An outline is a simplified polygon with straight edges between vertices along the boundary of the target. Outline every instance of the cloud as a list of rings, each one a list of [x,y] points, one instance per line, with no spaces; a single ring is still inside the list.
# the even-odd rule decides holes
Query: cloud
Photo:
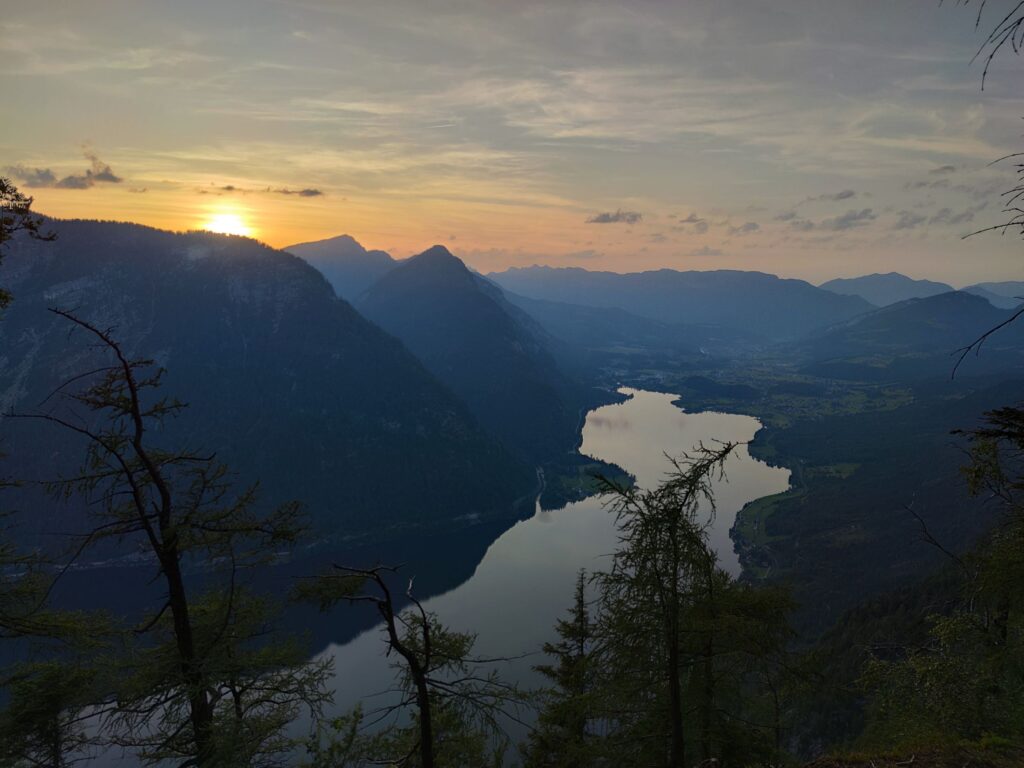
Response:
[[[49,169],[35,168],[30,168],[19,164],[17,165],[9,166],[5,169],[6,173],[20,180],[25,186],[30,188],[51,187],[55,185],[57,181],[55,174]]]
[[[822,194],[815,197],[807,197],[799,203],[801,205],[810,202],[819,202],[823,201],[830,202],[837,202],[852,199],[857,196],[857,191],[850,189],[845,189],[838,192]]]
[[[217,193],[223,193],[232,194],[237,193],[245,195],[252,194],[270,193],[307,198],[323,196],[326,194],[322,190],[315,188],[307,188],[293,189],[284,187],[278,188],[267,187],[258,189],[249,189],[232,184],[226,184],[216,188]],[[200,194],[208,194],[208,190],[201,189],[197,190]]]
[[[819,228],[835,231],[840,231],[847,230],[863,226],[877,218],[877,214],[875,214],[871,208],[866,208],[859,210],[850,210],[840,216],[822,221]]]
[[[797,213],[794,211],[789,211],[781,213],[774,217],[776,221],[784,222],[788,222],[793,220],[797,218]]]
[[[93,151],[87,149],[84,152],[86,159],[90,160],[91,168],[86,171],[86,177],[91,178],[93,182],[121,183],[122,178],[115,175],[109,165],[102,162]]]
[[[586,220],[587,224],[600,224],[619,223],[636,224],[642,220],[642,214],[634,211],[624,211],[619,209],[614,212],[602,212]]]
[[[705,245],[702,247],[692,252],[691,255],[697,257],[709,257],[722,255],[722,251]]]
[[[6,171],[24,183],[26,187],[35,188],[54,188],[78,190],[89,189],[97,183],[120,183],[123,179],[115,174],[109,165],[102,162],[92,150],[87,149],[82,153],[90,162],[90,167],[80,174],[71,174],[59,179],[55,173],[49,168],[30,168],[19,164],[7,167]]]
[[[952,165],[944,165],[933,169],[929,171],[929,174],[934,175],[940,175],[952,173],[956,171],[956,167]]]
[[[929,224],[939,224],[956,225],[973,221],[975,215],[983,206],[968,209],[955,214],[950,208],[944,208],[939,211],[929,219]]]
[[[306,198],[322,196],[325,194],[322,190],[314,188],[306,188],[295,190],[284,188],[280,188],[273,191],[278,194],[289,195],[293,195]]]
[[[950,187],[950,181],[947,179],[939,179],[934,181],[924,181],[908,182],[904,184],[904,188],[908,190],[931,189],[938,189]]]
[[[897,222],[894,228],[898,230],[912,229],[927,221],[928,217],[924,215],[907,211],[901,211]]]
[[[816,226],[812,221],[805,219],[794,219],[789,222],[792,229],[799,231],[805,232],[814,230]]]
[[[685,218],[678,218],[677,223],[671,228],[676,231],[688,231],[688,226],[692,226],[692,231],[697,234],[705,234],[709,229],[709,224],[707,220],[692,212]]]
[[[728,231],[730,235],[744,235],[753,233],[760,230],[760,226],[757,222],[748,221],[737,227],[729,227]]]
[[[563,257],[567,259],[578,260],[587,260],[597,258],[603,255],[601,252],[591,249],[586,249],[563,254]]]

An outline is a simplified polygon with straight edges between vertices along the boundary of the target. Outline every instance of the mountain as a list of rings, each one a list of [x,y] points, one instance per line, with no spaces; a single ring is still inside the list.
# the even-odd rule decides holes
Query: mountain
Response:
[[[822,290],[800,280],[782,279],[765,273],[724,270],[707,272],[663,270],[625,274],[589,271],[579,268],[534,267],[515,268],[488,276],[506,290],[529,298],[597,307],[617,307],[635,315],[665,323],[717,325],[774,340],[798,338],[816,328],[844,320],[872,309],[871,305],[859,297],[845,296]]]
[[[364,315],[403,341],[443,383],[461,397],[480,422],[514,451],[532,462],[539,463],[570,451],[576,440],[580,415],[572,384],[559,370],[548,349],[544,331],[521,310],[506,301],[500,289],[469,271],[463,263],[442,246],[436,246],[402,263],[370,288],[356,304]]]
[[[511,515],[513,501],[535,488],[535,473],[482,430],[463,403],[436,381],[400,342],[370,323],[333,292],[323,276],[299,258],[248,239],[203,233],[176,234],[128,224],[55,220],[56,242],[17,241],[0,274],[17,298],[0,320],[0,412],[65,406],[47,395],[71,376],[96,368],[100,359],[81,334],[68,334],[68,323],[46,311],[49,306],[65,307],[113,332],[131,356],[152,358],[167,370],[163,392],[190,403],[184,414],[153,435],[155,440],[218,453],[246,483],[260,480],[262,497],[268,504],[296,498],[304,502],[320,530],[340,536],[385,535],[411,527],[427,527],[467,516]],[[75,471],[84,456],[81,444],[34,422],[1,420],[5,459],[0,468],[5,476],[30,479]],[[49,517],[47,526],[59,526],[83,512],[79,507]],[[5,494],[6,505],[29,509]]]
[[[852,278],[837,278],[824,283],[818,287],[838,294],[859,296],[877,307],[884,307],[913,298],[923,298],[955,290],[951,285],[927,280],[916,280],[895,272],[883,274],[878,273]]]
[[[981,283],[966,287],[962,291],[986,298],[993,306],[1004,309],[1016,309],[1024,300],[1024,282],[1015,281],[993,282]]]
[[[596,307],[530,298],[506,291],[504,295],[509,302],[520,308],[537,321],[549,333],[573,347],[601,350],[629,347],[670,350],[677,353],[698,355],[725,350],[733,351],[751,345],[752,339],[737,331],[719,326],[671,324],[639,316],[617,307]]]
[[[388,253],[378,250],[367,250],[348,234],[329,239],[293,245],[283,250],[303,259],[321,272],[332,286],[339,297],[350,301],[354,300],[381,277],[395,267],[396,262]]]
[[[819,374],[863,378],[900,378],[950,374],[956,359],[955,353],[1012,316],[1012,312],[994,307],[985,299],[965,292],[956,291],[921,299],[911,299],[837,325],[798,345],[799,352],[816,362],[815,372]],[[965,360],[962,373],[981,373],[1018,367],[1024,364],[1024,325],[1012,324],[995,333],[986,341],[980,354]]]

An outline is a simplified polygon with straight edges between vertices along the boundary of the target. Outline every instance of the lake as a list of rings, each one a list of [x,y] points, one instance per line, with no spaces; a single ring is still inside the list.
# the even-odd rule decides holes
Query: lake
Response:
[[[287,594],[297,578],[324,570],[335,562],[369,565],[375,562],[404,563],[402,577],[415,577],[416,594],[450,629],[477,633],[476,656],[519,658],[496,665],[503,679],[528,689],[543,682],[532,666],[545,660],[538,650],[554,636],[553,625],[570,607],[576,576],[581,569],[591,572],[607,567],[617,542],[614,520],[599,498],[592,497],[549,512],[537,508],[530,518],[514,523],[494,521],[423,538],[408,537],[342,553],[322,552],[261,573],[262,588],[273,594]],[[628,400],[589,412],[583,430],[581,453],[619,465],[635,476],[640,487],[654,487],[672,469],[666,455],[677,457],[703,443],[752,440],[761,423],[750,416],[711,412],[688,413],[674,405],[677,395],[622,388]],[[342,607],[323,615],[310,606],[292,605],[288,609],[284,621],[288,631],[305,631],[321,656],[334,659],[334,703],[326,714],[339,715],[361,702],[367,712],[394,699],[383,693],[392,686],[394,677],[376,616],[368,606]],[[753,459],[742,444],[725,464],[726,479],[713,484],[718,509],[708,533],[722,568],[737,576],[741,568],[728,533],[737,512],[749,501],[787,489],[790,472]],[[132,568],[94,568],[63,584],[62,603],[79,607],[100,596],[122,612],[142,612],[154,600],[148,567],[145,579],[132,577]],[[132,758],[108,751],[89,762],[97,768],[134,764]],[[308,720],[295,723],[296,735],[307,732]],[[513,739],[524,733],[510,723]]]
[[[533,516],[512,526],[492,542],[470,576],[461,583],[424,601],[424,606],[453,630],[477,632],[476,654],[489,657],[529,656],[502,664],[501,675],[528,687],[540,681],[532,666],[543,661],[537,650],[553,636],[553,625],[570,607],[575,578],[581,568],[590,572],[606,568],[617,541],[614,518],[594,496],[553,511],[537,510]],[[640,487],[653,487],[662,481],[671,467],[665,454],[676,457],[702,443],[709,446],[715,441],[751,441],[761,424],[750,416],[710,412],[688,413],[674,405],[678,395],[623,389],[629,400],[590,411],[585,422],[581,453],[619,465],[635,476]],[[726,481],[713,484],[718,508],[710,529],[710,539],[723,568],[736,576],[741,569],[729,533],[737,512],[749,501],[786,490],[790,472],[753,459],[743,444],[726,463]],[[372,628],[343,644],[330,644],[324,652],[335,660],[335,713],[346,711],[362,700],[367,711],[382,703],[377,694],[390,686],[394,675],[384,654],[385,647],[380,628]]]

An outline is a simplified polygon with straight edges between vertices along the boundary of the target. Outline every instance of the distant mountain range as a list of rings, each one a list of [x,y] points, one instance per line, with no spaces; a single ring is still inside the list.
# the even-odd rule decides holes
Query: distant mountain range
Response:
[[[1012,281],[1005,282],[983,282],[962,289],[966,292],[981,296],[997,307],[1005,309],[1014,309],[1024,302],[1024,282]]]
[[[877,307],[883,307],[914,298],[923,298],[955,290],[948,284],[926,280],[915,280],[899,273],[893,272],[884,274],[874,274],[851,278],[840,278],[831,280],[820,285],[822,289],[845,295],[859,296]]]
[[[298,258],[248,239],[203,233],[175,234],[135,225],[101,222],[53,221],[57,242],[15,241],[3,268],[4,281],[17,297],[0,322],[0,413],[64,407],[59,398],[46,398],[60,383],[101,363],[87,340],[46,309],[63,306],[113,332],[132,356],[152,358],[167,369],[163,393],[191,403],[182,416],[152,435],[163,443],[217,452],[239,475],[240,482],[260,481],[262,498],[269,504],[295,498],[304,501],[320,529],[342,536],[384,535],[398,528],[429,526],[468,516],[511,515],[513,501],[526,497],[528,509],[536,482],[534,471],[486,433],[464,404],[421,365],[407,349],[336,296],[321,274]],[[81,444],[42,424],[3,420],[1,475],[25,479],[44,479],[76,470],[84,456]],[[27,522],[68,531],[85,510],[46,503],[54,514]],[[20,507],[14,491],[5,494],[5,508]]]
[[[986,299],[963,291],[952,291],[925,298],[904,301],[834,326],[797,345],[797,351],[814,360],[815,372],[821,375],[855,374],[854,378],[915,378],[952,373],[956,352],[1012,316],[1012,312],[992,306]],[[995,333],[985,342],[985,353],[964,362],[963,375],[1024,366],[1024,325],[1012,324]]]
[[[709,354],[748,348],[756,343],[756,336],[721,326],[701,324],[685,325],[662,322],[637,315],[617,307],[596,307],[530,298],[506,291],[505,296],[508,301],[519,307],[543,326],[546,331],[574,348],[603,350],[637,347],[671,350],[677,353]]]
[[[329,239],[293,245],[283,250],[302,258],[321,272],[332,286],[339,297],[351,302],[355,300],[367,289],[396,266],[397,262],[386,252],[378,250],[367,250],[348,234]]]
[[[491,280],[510,292],[534,299],[595,307],[614,307],[644,318],[671,324],[709,324],[759,336],[767,340],[797,339],[811,331],[872,310],[874,306],[858,296],[844,296],[818,288],[802,280],[781,279],[771,274],[724,270],[707,272],[663,270],[627,274],[592,272],[577,268],[556,268],[533,266],[488,275]]]
[[[822,283],[819,287],[839,294],[859,296],[875,306],[884,307],[915,298],[925,298],[956,290],[949,284],[925,280],[916,280],[895,272],[883,274],[874,274],[851,278],[839,278]],[[1024,302],[1024,282],[987,282],[964,287],[961,291],[982,297],[995,307],[1003,309],[1012,309]]]
[[[464,263],[442,246],[436,246],[399,264],[361,296],[356,306],[365,316],[399,338],[444,384],[462,398],[479,421],[521,457],[537,464],[565,454],[575,446],[582,413],[579,387],[568,379],[555,363],[550,351],[553,342],[540,325],[519,308],[508,302],[499,288],[468,270]]]

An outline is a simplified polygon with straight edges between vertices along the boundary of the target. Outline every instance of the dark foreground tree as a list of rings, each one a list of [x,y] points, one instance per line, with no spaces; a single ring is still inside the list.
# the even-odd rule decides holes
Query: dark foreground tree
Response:
[[[31,210],[33,199],[18,191],[15,185],[7,178],[0,176],[0,266],[2,263],[7,244],[19,231],[32,238],[42,240],[52,240],[56,235],[44,231],[44,220]],[[0,311],[8,306],[12,298],[8,290],[0,286]]]
[[[412,607],[403,612],[397,607],[388,578],[395,570],[382,567],[361,569],[337,566],[335,572],[319,579],[306,596],[316,596],[324,610],[339,600],[374,605],[381,619],[389,655],[396,654],[397,700],[369,713],[359,709],[332,722],[311,740],[309,748],[314,768],[356,768],[360,766],[387,765],[402,768],[452,768],[500,766],[509,742],[504,730],[507,719],[518,721],[524,698],[515,686],[502,681],[492,665],[507,659],[487,659],[474,656],[475,635],[449,630],[413,596],[411,580],[405,594]]]
[[[164,599],[155,613],[117,637],[108,663],[95,678],[92,727],[104,743],[128,749],[146,764],[172,760],[184,766],[272,765],[299,743],[287,734],[288,727],[304,708],[315,718],[326,695],[323,687],[326,665],[307,662],[305,651],[293,642],[271,639],[274,608],[245,588],[245,570],[268,563],[282,548],[289,548],[301,531],[298,505],[288,504],[265,515],[256,510],[256,487],[233,493],[227,469],[210,456],[159,447],[156,428],[184,407],[181,403],[156,395],[162,374],[151,361],[130,359],[112,334],[65,311],[53,310],[100,350],[105,363],[83,378],[90,383],[77,394],[61,393],[77,412],[75,416],[54,411],[10,416],[44,421],[86,441],[88,461],[77,476],[50,483],[56,493],[82,496],[97,510],[95,523],[74,549],[77,559],[104,539],[140,547],[152,564],[153,579],[163,586]]]
[[[984,496],[1002,507],[1001,521],[968,556],[952,557],[950,566],[960,577],[961,595],[952,610],[930,616],[930,631],[923,645],[908,648],[897,658],[879,656],[868,663],[861,682],[871,694],[868,723],[863,739],[869,745],[913,747],[923,743],[952,744],[984,738],[1024,744],[1024,597],[1019,586],[1024,578],[1024,432],[1024,409],[1002,408],[988,413],[986,425],[968,433],[971,440],[971,464],[964,470],[971,493]]]
[[[548,681],[549,687],[539,692],[540,708],[537,721],[522,750],[524,765],[528,768],[587,768],[597,763],[602,748],[596,697],[598,675],[596,654],[597,630],[586,596],[587,576],[581,571],[576,582],[573,604],[567,617],[558,621],[555,628],[558,640],[544,644],[543,652],[552,659],[552,663],[535,667]]]
[[[551,649],[559,661],[559,693],[541,715],[542,736],[554,719],[565,729],[567,743],[599,742],[600,759],[614,765],[680,768],[702,761],[728,765],[766,764],[777,758],[781,748],[781,715],[770,694],[783,672],[790,605],[785,593],[739,584],[718,567],[706,533],[714,512],[713,482],[723,477],[723,465],[737,446],[729,442],[711,449],[703,447],[674,464],[674,473],[658,488],[646,490],[604,483],[619,530],[619,546],[608,572],[596,574],[597,616],[591,631],[577,592],[577,606],[569,621],[559,625],[563,643]],[[528,753],[532,766],[591,764],[568,761],[563,746],[547,738],[532,740]],[[593,637],[570,653],[563,645],[593,632]],[[583,660],[584,681],[573,681],[574,665]]]

